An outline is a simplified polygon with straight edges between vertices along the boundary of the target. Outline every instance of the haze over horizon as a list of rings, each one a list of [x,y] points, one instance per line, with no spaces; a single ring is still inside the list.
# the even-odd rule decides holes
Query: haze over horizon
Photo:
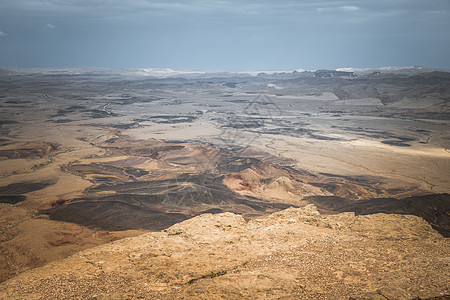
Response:
[[[450,46],[450,2],[445,0],[425,1],[414,0],[388,1],[276,1],[220,1],[178,0],[169,2],[148,0],[133,1],[97,0],[60,1],[46,0],[20,0],[12,1],[0,0],[0,67],[54,67],[87,66],[114,68],[170,68],[178,70],[284,70],[353,67],[419,66],[449,70],[448,50]]]

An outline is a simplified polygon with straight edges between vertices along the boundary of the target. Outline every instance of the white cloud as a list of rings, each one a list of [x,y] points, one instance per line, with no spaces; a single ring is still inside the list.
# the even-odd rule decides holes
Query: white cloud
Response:
[[[7,36],[7,33],[6,33],[2,31],[0,31],[0,37]]]
[[[359,9],[359,7],[355,6],[343,6],[339,7],[340,10],[347,11],[351,12],[352,11],[358,11]]]
[[[429,11],[429,13],[434,14],[446,14],[449,12],[446,10],[431,10],[433,11]]]
[[[52,29],[56,28],[56,26],[50,23],[48,23],[44,26],[47,28]]]
[[[341,6],[337,7],[323,7],[317,8],[317,11],[320,12],[327,12],[325,11],[333,12],[337,11],[352,12],[359,11],[360,9],[359,7],[355,6]]]

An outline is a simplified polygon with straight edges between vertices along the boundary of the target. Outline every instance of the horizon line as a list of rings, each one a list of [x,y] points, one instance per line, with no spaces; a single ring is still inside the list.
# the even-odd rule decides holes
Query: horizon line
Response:
[[[13,71],[17,71],[21,70],[25,71],[30,70],[62,70],[80,70],[84,69],[99,70],[133,70],[161,72],[173,73],[173,75],[192,74],[196,74],[203,73],[201,74],[214,73],[228,73],[249,74],[270,73],[274,74],[277,73],[308,72],[314,72],[320,70],[325,70],[346,71],[350,72],[355,71],[384,70],[393,70],[391,71],[406,69],[425,69],[446,71],[450,71],[450,69],[429,67],[414,65],[404,65],[376,67],[349,67],[327,68],[303,69],[304,68],[288,69],[240,69],[190,69],[182,68],[178,69],[169,67],[114,67],[92,66],[84,66],[80,65],[78,66],[69,66],[47,67],[22,67],[0,66],[0,68]]]

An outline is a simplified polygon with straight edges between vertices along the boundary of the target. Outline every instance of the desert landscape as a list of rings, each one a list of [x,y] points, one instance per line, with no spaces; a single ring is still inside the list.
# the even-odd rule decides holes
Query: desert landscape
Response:
[[[142,69],[0,69],[0,299],[405,299],[450,299],[450,72],[419,67],[395,68],[254,73],[203,73]]]

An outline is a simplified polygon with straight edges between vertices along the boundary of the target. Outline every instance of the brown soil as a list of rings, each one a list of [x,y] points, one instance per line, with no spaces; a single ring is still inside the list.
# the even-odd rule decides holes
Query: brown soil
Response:
[[[118,232],[96,231],[71,223],[59,222],[36,217],[36,212],[28,209],[17,207],[7,204],[0,204],[0,283],[23,272],[46,264],[53,261],[62,259],[80,251],[119,239],[126,237],[135,236],[145,231],[122,231]]]

